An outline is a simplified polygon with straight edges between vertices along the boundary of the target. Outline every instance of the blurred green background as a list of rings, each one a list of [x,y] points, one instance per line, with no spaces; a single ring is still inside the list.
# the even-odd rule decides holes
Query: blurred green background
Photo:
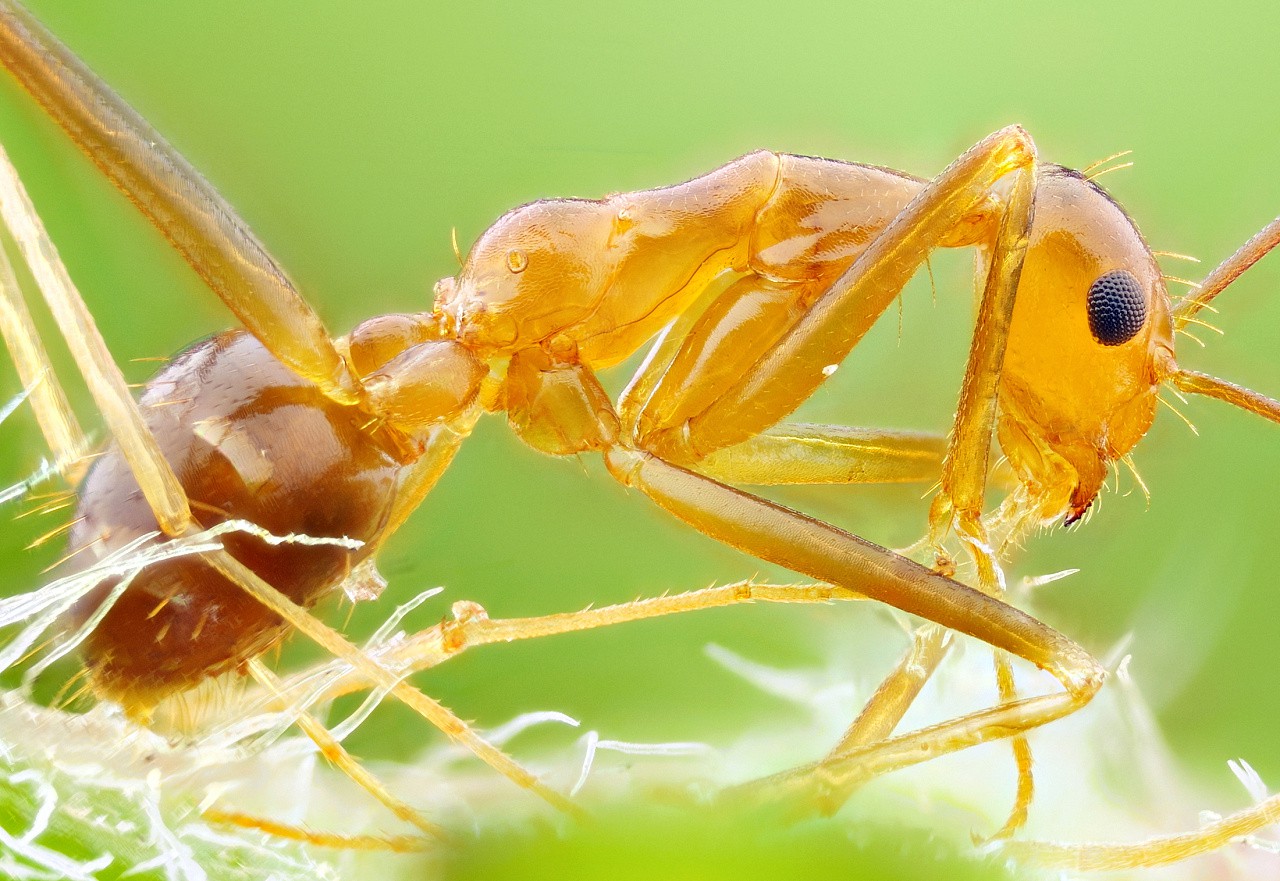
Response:
[[[682,181],[757,147],[852,159],[932,176],[980,136],[1015,121],[1033,133],[1043,158],[1077,168],[1129,148],[1136,167],[1103,178],[1155,247],[1200,256],[1205,265],[1166,264],[1173,274],[1199,277],[1280,211],[1280,111],[1271,92],[1280,75],[1276,6],[899,3],[895,4],[599,3],[511,4],[276,2],[70,4],[32,1],[35,12],[185,153],[249,220],[338,334],[374,313],[427,308],[433,280],[454,273],[450,228],[465,247],[506,209],[543,196],[595,196]],[[1229,792],[1225,759],[1245,755],[1267,781],[1280,781],[1274,730],[1280,715],[1278,556],[1280,428],[1208,401],[1183,406],[1200,437],[1165,410],[1135,458],[1153,497],[1107,495],[1087,528],[1033,539],[1015,575],[1081,567],[1082,573],[1040,594],[1044,618],[1101,654],[1132,631],[1133,673],[1188,771]],[[775,572],[691,533],[610,482],[596,463],[546,459],[522,446],[497,418],[482,424],[427,502],[385,552],[380,566],[400,599],[437,584],[448,589],[413,620],[425,627],[465,597],[504,617],[566,610]],[[704,647],[713,642],[779,667],[826,666],[837,644],[851,680],[873,684],[899,648],[880,646],[856,664],[860,610],[756,606],[470,653],[423,678],[426,690],[484,726],[532,709],[563,710],[618,740],[723,740],[794,711],[708,660]],[[230,323],[226,312],[157,236],[7,79],[0,81],[0,134],[119,361],[140,382],[155,366],[130,360],[167,355]],[[969,256],[943,253],[934,259],[939,301],[931,305],[927,279],[916,279],[906,294],[901,336],[890,315],[802,414],[807,419],[946,430],[966,352],[971,302]],[[1225,340],[1205,332],[1208,351],[1180,340],[1184,363],[1280,395],[1280,258],[1271,257],[1219,301]],[[909,543],[924,529],[923,487],[781,491],[778,497],[892,547]],[[386,708],[350,742],[364,757],[408,760],[432,734],[397,708]],[[59,549],[22,550],[48,523],[5,520],[0,549],[7,588],[30,588]],[[0,484],[28,474],[43,451],[26,415],[0,428]],[[368,634],[395,600],[357,609],[350,631]],[[0,368],[0,395],[18,390],[9,367]]]

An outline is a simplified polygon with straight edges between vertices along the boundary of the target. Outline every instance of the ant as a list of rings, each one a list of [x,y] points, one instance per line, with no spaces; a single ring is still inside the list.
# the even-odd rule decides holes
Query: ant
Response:
[[[754,599],[872,598],[924,619],[908,659],[886,680],[826,760],[749,786],[750,798],[806,797],[830,808],[866,779],[993,739],[1012,738],[1020,776],[1018,802],[1001,836],[1018,829],[1031,797],[1028,731],[1079,710],[1103,686],[1104,669],[1078,644],[1004,601],[1003,560],[1012,544],[1040,525],[1081,519],[1115,461],[1123,460],[1151,427],[1161,386],[1209,396],[1280,422],[1280,402],[1177,364],[1173,336],[1280,240],[1280,219],[1265,228],[1175,307],[1152,253],[1124,211],[1084,174],[1039,161],[1032,138],[1015,125],[982,139],[931,181],[879,167],[761,150],[679,185],[591,200],[540,200],[506,214],[476,241],[457,276],[439,281],[432,312],[376,316],[335,340],[238,214],[160,135],[18,5],[0,1],[0,61],[162,233],[244,325],[177,355],[135,403],[10,167],[0,182],[0,209],[75,356],[115,442],[82,474],[86,447],[29,324],[16,307],[6,312],[6,334],[47,442],[80,496],[70,542],[77,566],[90,567],[127,547],[206,544],[97,585],[69,609],[95,693],[145,719],[164,698],[229,671],[247,671],[286,704],[287,688],[258,657],[297,629],[347,664],[355,681],[390,693],[509,778],[570,813],[576,807],[403,678],[404,672],[483,638],[521,638]],[[821,583],[806,587],[717,589],[560,617],[555,622],[492,622],[472,608],[434,635],[446,646],[392,661],[357,648],[306,610],[367,564],[432,488],[483,413],[503,413],[520,439],[549,456],[601,455],[610,474],[703,534]],[[859,343],[935,247],[979,249],[984,281],[954,424],[944,445],[896,433],[783,423]],[[740,488],[755,483],[841,483],[923,479],[941,472],[926,539],[936,558],[931,568]],[[944,651],[950,629],[996,648],[1002,704],[903,736],[892,732]],[[1273,819],[1270,802],[1190,836],[1121,849],[1084,845],[1068,858],[1095,867],[1153,864],[1214,848]],[[297,720],[330,759],[425,833],[440,830],[382,788],[304,711]],[[1010,655],[1048,671],[1063,691],[1025,699],[1013,693]],[[1018,480],[995,511],[983,510],[994,438]],[[596,377],[654,341],[647,359],[615,404]],[[975,587],[958,581],[945,542],[954,535],[977,569]],[[1054,862],[1050,845],[1010,845],[1028,861]]]

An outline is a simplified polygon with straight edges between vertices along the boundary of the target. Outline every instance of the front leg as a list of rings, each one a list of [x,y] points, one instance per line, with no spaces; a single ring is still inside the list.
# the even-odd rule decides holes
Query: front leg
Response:
[[[1008,197],[1007,209],[991,249],[990,264],[972,339],[954,423],[942,471],[941,488],[930,510],[930,539],[937,548],[952,528],[971,554],[978,567],[980,584],[989,592],[1003,591],[1003,576],[981,520],[1001,375],[1017,288],[1030,235],[1034,211],[1034,163],[1018,176]]]
[[[651,359],[623,401],[624,423],[632,427],[638,447],[701,472],[720,476],[703,466],[767,437],[760,430],[798,405],[846,354],[907,281],[932,247],[966,241],[966,228],[980,230],[976,238],[988,250],[988,269],[955,421],[942,470],[942,489],[931,510],[929,537],[937,547],[953,528],[976,562],[980,589],[994,598],[1003,592],[1003,576],[981,520],[1000,377],[1017,288],[1030,237],[1035,195],[1035,149],[1023,131],[1011,127],[977,144],[912,199],[840,276],[822,291],[789,288],[777,281],[748,277],[726,291],[696,322],[685,322],[683,342],[663,341],[668,355]],[[945,652],[942,629],[931,625],[921,629],[905,664],[888,678],[829,757],[832,764],[889,736]],[[779,546],[795,533],[794,527],[773,545],[747,538],[755,515],[736,511],[731,522],[708,523],[704,516],[672,506],[671,481],[662,487],[638,481],[661,504],[708,533],[769,560],[796,550]],[[1031,795],[1030,756],[1025,740],[1011,730],[1019,772],[1019,801],[1008,828],[1016,826]],[[743,321],[739,314],[760,314],[762,310],[782,326],[770,335]],[[1014,699],[1008,658],[999,653],[996,663],[1003,699]],[[785,442],[753,458],[786,458],[786,452],[805,453],[798,442]],[[855,784],[835,784],[829,808],[844,800]],[[992,195],[1004,178],[1011,182],[998,199]],[[725,389],[722,376],[738,377]],[[615,472],[626,483],[635,478]],[[936,611],[924,616],[940,622]]]

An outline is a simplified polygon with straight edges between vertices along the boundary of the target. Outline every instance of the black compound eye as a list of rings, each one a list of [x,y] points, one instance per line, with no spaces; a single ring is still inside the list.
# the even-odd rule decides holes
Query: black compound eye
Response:
[[[1087,307],[1090,330],[1097,341],[1106,346],[1114,346],[1122,344],[1133,338],[1143,326],[1146,318],[1146,299],[1140,284],[1134,275],[1126,270],[1114,270],[1097,278],[1090,287],[1087,296]]]

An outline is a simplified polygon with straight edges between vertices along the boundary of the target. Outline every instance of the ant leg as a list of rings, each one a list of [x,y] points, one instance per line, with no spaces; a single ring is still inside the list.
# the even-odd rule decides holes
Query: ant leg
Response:
[[[161,453],[104,342],[6,156],[0,150],[0,214],[28,262],[100,411],[164,532],[170,536],[191,535],[195,530],[186,496],[173,470]],[[369,658],[361,650],[262,579],[225,551],[210,551],[203,559],[296,629],[362,673],[499,772],[566,812],[576,813],[578,809],[563,796],[542,784],[534,775],[484,739],[454,713]]]
[[[30,401],[38,424],[58,470],[76,482],[80,475],[74,473],[88,451],[89,445],[62,390],[23,296],[7,253],[0,246],[0,329],[23,386],[30,390]]]
[[[696,466],[699,473],[731,483],[776,484],[806,482],[851,482],[869,476],[885,479],[931,479],[942,459],[937,453],[943,443],[940,438],[926,438],[939,446],[927,448],[927,455],[910,455],[918,451],[888,446],[887,455],[881,455],[878,442],[864,448],[860,443],[847,450],[830,442],[844,440],[844,433],[836,427],[780,426],[753,439],[715,453]],[[947,653],[950,643],[944,629],[932,623],[916,629],[909,650],[877,689],[836,746],[829,753],[826,761],[833,761],[848,752],[889,737]],[[1007,820],[993,838],[1007,838],[1025,823],[1034,790],[1030,745],[1023,735],[1015,735],[1011,741],[1017,772],[1017,789],[1014,805]],[[1007,653],[996,651],[993,656],[1001,701],[1010,702],[1017,698],[1012,670]],[[823,813],[832,814],[851,796],[856,786],[826,786],[814,806]],[[718,458],[726,458],[730,467],[716,467]],[[864,441],[862,430],[857,430],[859,443]]]
[[[946,655],[951,644],[946,629],[936,624],[926,624],[916,629],[912,635],[912,644],[891,673],[884,679],[840,740],[823,761],[828,764],[857,749],[888,739]],[[827,815],[835,814],[849,798],[856,787],[851,785],[821,787],[814,785],[815,791],[820,791],[813,807]]]
[[[945,636],[945,631],[936,624],[927,624],[914,631],[912,645],[897,666],[881,684],[837,745],[830,752],[822,764],[829,764],[852,752],[888,738],[945,656],[951,643]],[[1010,736],[1017,777],[1015,801],[1005,822],[990,838],[996,839],[1008,838],[1026,823],[1034,793],[1033,761],[1029,742],[1023,733]],[[852,780],[841,785],[820,780],[820,764],[814,771],[814,788],[822,791],[816,806],[825,813],[833,814],[845,803],[862,781]],[[1017,700],[1016,685],[1008,653],[997,649],[992,652],[1000,701],[1007,704]],[[987,594],[997,596],[1001,593],[986,589]]]
[[[560,810],[578,816],[582,811],[565,797],[541,783],[536,776],[489,742],[453,712],[374,660],[334,629],[320,621],[223,550],[208,553],[204,559],[224,576],[235,583],[297,630],[352,667],[378,687],[385,688],[404,704],[491,767],[521,787],[529,789]]]
[[[670,363],[662,355],[674,346],[665,341],[623,396],[619,411],[636,444],[668,459],[692,466],[715,450],[746,440],[779,421],[813,393],[888,307],[934,246],[994,241],[990,272],[980,308],[976,337],[991,339],[981,345],[1000,354],[1029,234],[1034,193],[1035,148],[1021,128],[1011,127],[985,138],[919,191],[836,279],[799,281],[793,291],[766,276],[744,279],[728,291],[743,298],[744,305],[760,305],[766,320],[783,328],[779,336],[748,326],[739,334],[734,304],[726,304],[693,326]],[[714,345],[726,333],[745,342],[735,347]],[[997,198],[993,190],[1006,178],[1012,179],[1009,192]],[[730,377],[730,382],[707,381],[712,377]]]
[[[238,812],[215,809],[205,810],[201,815],[205,821],[257,830],[277,838],[298,841],[320,847],[344,850],[371,851],[390,851],[396,853],[410,853],[425,850],[425,839],[408,836],[347,835],[314,831],[306,828]]]
[[[163,457],[106,346],[88,310],[65,269],[7,154],[0,148],[0,217],[19,247],[95,401],[130,466],[164,533],[172,537],[184,533],[192,523],[189,506],[181,485]]]
[[[962,511],[960,536],[973,551],[985,592],[999,594],[1003,582],[994,553],[986,549],[980,518],[1000,373],[1017,284],[1029,236],[1034,198],[1034,147],[1023,131],[1015,128],[999,132],[975,146],[923,189],[827,291],[823,292],[762,357],[750,352],[735,369],[741,380],[694,412],[658,379],[642,376],[632,385],[645,393],[637,415],[626,412],[641,396],[623,397],[624,421],[637,427],[639,447],[697,469],[706,452],[733,442],[762,421],[783,416],[816,387],[894,297],[931,248],[945,241],[962,223],[977,223],[992,252],[958,407],[958,415],[943,468],[943,491],[931,517],[931,533],[940,543],[943,517],[949,526],[953,510]],[[889,678],[865,712],[866,725],[856,724],[847,737],[851,742],[888,735],[924,681],[904,668]],[[1013,174],[996,230],[983,218],[987,195],[1001,178]],[[916,646],[934,665],[942,659],[939,635],[925,630]],[[760,545],[745,546],[732,523],[714,536],[761,556]],[[645,488],[661,504],[705,531],[700,514],[681,513],[671,501]],[[1026,747],[1019,744],[1020,793],[1030,793]],[[692,330],[686,348],[703,344],[694,335],[705,338],[719,330],[715,326]],[[684,388],[696,387],[695,377],[682,379]],[[655,358],[654,369],[670,369],[663,360]],[[627,483],[626,466],[613,471]],[[935,612],[923,616],[945,624]]]
[[[945,629],[935,624],[927,624],[915,629],[911,646],[894,669],[882,682],[839,742],[813,770],[811,789],[817,793],[813,807],[828,816],[838,811],[863,781],[856,779],[837,783],[823,777],[822,768],[836,763],[849,754],[879,742],[887,740],[946,655],[951,644]],[[1025,823],[1034,791],[1030,747],[1025,737],[1019,734],[1011,738],[1017,773],[1017,787],[1014,805],[1006,821],[991,838],[1007,838]],[[1012,668],[1007,654],[998,650],[994,653],[1000,700],[1007,704],[1016,700]]]
[[[938,472],[947,442],[942,437],[844,428],[839,426],[780,425],[740,444],[717,451],[696,464],[697,472],[731,484],[859,483],[931,480]],[[946,654],[950,643],[943,628],[930,623],[917,629],[907,653],[879,687],[828,757],[831,761],[848,751],[888,738]],[[1008,821],[994,837],[1007,837],[1025,822],[1033,790],[1030,749],[1026,739],[1018,735],[1012,742],[1018,773],[1017,797]],[[1007,702],[1016,699],[1009,657],[1001,652],[994,655],[1001,699]],[[816,807],[824,813],[835,813],[853,792],[852,786],[827,792]]]
[[[731,485],[851,484],[924,482],[936,479],[946,446],[945,438],[929,433],[845,427],[836,425],[780,424],[740,443],[715,451],[694,466],[698,472]]]
[[[697,472],[729,484],[773,485],[807,483],[867,483],[925,481],[937,476],[947,440],[932,434],[855,429],[838,426],[787,425],[783,423],[737,445],[719,450],[697,463]],[[888,737],[943,659],[950,644],[943,629],[930,623],[915,630],[911,648],[879,687],[827,758],[833,759],[850,750]],[[1019,736],[1012,741],[1019,773],[1018,796],[1014,810],[998,837],[1006,837],[1024,821],[1033,789],[1029,744]],[[1014,700],[1012,671],[1007,656],[998,652],[995,657],[1002,701]],[[833,814],[852,793],[851,789],[826,796],[818,808]]]
[[[304,710],[297,713],[295,721],[303,731],[316,745],[327,760],[402,820],[416,827],[430,837],[438,839],[447,837],[443,828],[429,821],[418,811],[392,794],[376,777],[363,767],[317,719]],[[277,706],[281,705],[280,680],[256,658],[248,662],[249,672],[258,683],[276,698]]]
[[[891,673],[885,678],[841,739],[819,766],[835,763],[848,754],[889,737],[946,655],[951,644],[944,629],[935,624],[925,624],[913,633],[911,646]],[[1023,734],[1013,734],[1010,739],[1017,775],[1015,802],[1005,823],[992,835],[993,839],[1009,837],[1026,822],[1034,790],[1030,745]],[[819,770],[815,769],[813,789],[821,791],[814,807],[829,815],[839,810],[862,781],[854,780],[840,786],[821,779]],[[1015,682],[1008,654],[997,649],[993,653],[999,697],[1003,703],[1013,703],[1017,698]]]
[[[716,451],[696,464],[697,472],[729,484],[859,483],[921,481],[934,479],[940,470],[947,440],[934,435],[879,432],[835,426],[787,425],[783,424],[739,444]],[[826,759],[830,761],[849,751],[888,738],[946,654],[951,643],[944,628],[932,623],[919,627],[912,636],[912,645],[895,668],[883,681]],[[832,815],[853,793],[853,787],[834,788],[814,805],[821,812]]]
[[[655,597],[597,608],[518,619],[490,619],[482,607],[467,601],[453,604],[454,618],[407,637],[369,650],[370,657],[383,667],[404,676],[434,667],[470,648],[583,631],[681,613],[758,602],[787,603],[824,603],[842,600],[862,600],[866,597],[852,590],[824,584],[775,585],[745,581],[672,595]],[[280,686],[281,698],[288,700],[316,694],[316,683],[322,677],[330,680],[314,699],[320,703],[377,685],[359,671],[330,663],[320,670],[312,669],[289,676]]]
[[[1093,698],[1106,673],[1082,647],[1032,617],[994,597],[953,580],[833,526],[678,467],[645,452],[615,446],[604,455],[609,472],[624,485],[638,488],[669,512],[705,534],[759,558],[832,584],[853,586],[868,597],[974,637],[1016,655],[1048,671],[1063,684],[1067,692],[1016,701],[841,756],[837,762],[822,766],[823,779],[834,785],[856,782],[986,741],[1012,736],[1074,712]],[[802,768],[782,778],[793,789],[798,781],[806,792],[811,769]]]
[[[1033,758],[1029,741],[1024,734],[1016,734],[1010,740],[1016,771],[1016,788],[1014,802],[1006,819],[1000,828],[990,836],[990,840],[1006,839],[1012,837],[1028,821],[1030,806],[1035,794],[1035,780],[1033,772]],[[1012,665],[1008,654],[997,650],[993,652],[999,699],[1006,704],[1015,702],[1018,698]]]
[[[1003,593],[1004,577],[981,521],[1000,377],[1021,267],[1028,241],[1034,202],[1034,177],[1029,173],[1021,175],[1009,193],[1006,208],[992,248],[992,259],[977,315],[955,419],[943,467],[940,492],[930,512],[930,531],[936,545],[955,511],[958,535],[978,567],[981,590],[995,597]],[[1011,744],[1017,770],[1017,793],[1014,808],[996,836],[1008,836],[1024,823],[1034,788],[1030,747],[1024,735],[1013,732]],[[887,722],[895,713],[899,719],[929,674],[918,677],[914,668],[895,672],[885,684],[883,705],[876,694],[867,710]],[[994,653],[1000,699],[1007,703],[1017,698],[1008,655],[998,650]],[[924,632],[914,645],[926,656],[919,659],[936,667],[944,651],[939,633]],[[849,733],[857,740],[857,721]]]
[[[216,294],[273,355],[300,376],[318,385],[328,397],[345,404],[358,400],[361,389],[317,314],[303,299],[290,279],[229,203],[163,137],[27,11],[7,0],[0,4],[0,61],[111,181],[144,213]]]
[[[877,691],[839,742],[830,752],[828,758],[835,758],[860,747],[888,738],[947,652],[951,641],[945,629],[936,624],[928,624],[917,628],[913,635],[912,644],[891,674],[882,682]]]
[[[1136,844],[1070,844],[1036,841],[1006,841],[1000,843],[998,852],[1018,861],[1042,867],[1087,872],[1157,867],[1221,849],[1233,841],[1280,822],[1280,795],[1274,795],[1252,807],[1207,824],[1194,832],[1160,837]]]

